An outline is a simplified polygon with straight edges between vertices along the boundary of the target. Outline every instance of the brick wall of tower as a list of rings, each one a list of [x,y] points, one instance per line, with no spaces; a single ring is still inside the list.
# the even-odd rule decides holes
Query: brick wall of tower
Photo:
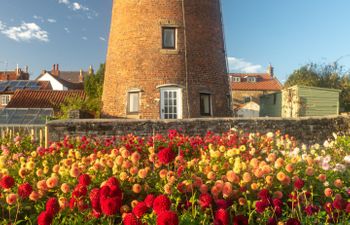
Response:
[[[108,51],[107,55],[105,79],[103,97],[103,112],[106,117],[126,117],[127,97],[128,90],[136,88],[141,90],[140,113],[135,118],[160,118],[160,91],[157,86],[165,84],[176,84],[183,87],[183,118],[194,117],[199,117],[199,92],[203,90],[210,91],[213,96],[213,104],[214,116],[229,116],[227,102],[228,86],[226,72],[226,65],[221,25],[221,18],[218,0],[185,0],[186,23],[187,27],[188,76],[186,84],[185,60],[184,26],[181,0],[125,0],[121,1],[114,1]],[[177,27],[177,51],[166,51],[161,49],[161,28],[164,24]],[[186,85],[188,86],[189,93],[186,92]]]

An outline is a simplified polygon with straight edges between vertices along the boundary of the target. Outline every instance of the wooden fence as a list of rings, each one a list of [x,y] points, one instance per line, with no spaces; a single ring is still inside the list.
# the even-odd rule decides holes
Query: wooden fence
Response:
[[[43,125],[11,125],[3,124],[5,125],[0,125],[0,135],[1,139],[12,139],[19,135],[22,136],[30,136],[32,141],[38,142],[37,143],[41,146],[47,146],[47,129],[45,124]]]

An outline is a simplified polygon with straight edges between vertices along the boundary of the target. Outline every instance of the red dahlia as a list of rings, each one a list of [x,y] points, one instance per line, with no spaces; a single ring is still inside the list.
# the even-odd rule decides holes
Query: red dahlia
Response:
[[[91,203],[92,208],[95,210],[100,211],[100,190],[97,188],[95,188],[91,190],[89,196]]]
[[[172,162],[176,157],[176,155],[174,151],[170,148],[164,148],[158,152],[158,157],[160,162],[164,164],[168,164]]]
[[[211,206],[212,202],[212,198],[210,194],[206,193],[202,194],[199,197],[199,203],[202,208],[202,209],[209,208]]]
[[[229,225],[229,216],[228,212],[224,209],[220,209],[216,211],[215,216],[214,225]]]
[[[147,211],[149,209],[145,203],[143,202],[138,202],[135,207],[134,207],[132,211],[137,218],[141,218]]]
[[[144,200],[144,201],[147,206],[147,207],[151,208],[153,206],[153,202],[155,198],[155,196],[151,194],[148,194]]]
[[[124,217],[123,221],[123,225],[142,225],[141,221],[138,220],[134,214],[130,213],[129,213]]]
[[[179,223],[178,217],[176,213],[172,211],[162,211],[157,217],[157,225],[178,225]]]
[[[238,215],[234,217],[233,220],[233,225],[248,225],[248,218],[242,215]]]
[[[106,185],[110,187],[112,186],[116,186],[119,187],[120,185],[118,180],[114,177],[110,177],[106,182],[105,186]]]
[[[52,214],[47,212],[48,211],[44,211],[40,213],[38,217],[38,222],[37,220],[38,225],[51,225],[53,219],[53,215]]]
[[[30,197],[28,196],[31,194],[32,190],[33,190],[31,185],[28,183],[23,183],[25,184],[21,184],[18,188],[18,194],[21,198],[25,199],[24,198]]]
[[[83,174],[79,176],[78,180],[80,185],[82,185],[86,186],[90,185],[91,181],[91,179],[89,175],[87,174]]]
[[[55,215],[59,212],[59,204],[56,198],[52,197],[53,198],[49,198],[46,203],[46,212],[49,213],[54,216]]]
[[[160,213],[160,212],[169,210],[171,205],[171,202],[167,196],[163,195],[160,195],[156,197],[153,202],[153,209],[157,215]]]
[[[15,181],[11,176],[5,175],[5,177],[4,175],[0,181],[0,186],[5,189],[8,189],[13,187],[15,183]]]
[[[270,195],[268,190],[267,189],[263,189],[258,193],[258,197],[262,200],[266,200],[270,198]]]
[[[299,190],[303,188],[302,187],[304,186],[304,181],[302,179],[298,178],[297,178],[294,183],[294,187]]]
[[[256,207],[256,211],[259,213],[263,213],[265,210],[269,205],[268,201],[264,200],[260,200],[262,201],[257,201],[255,207]]]
[[[102,213],[103,213],[108,216],[111,216],[117,214],[121,206],[121,198],[117,197],[113,197],[111,198],[104,198],[100,201]]]
[[[301,225],[300,221],[299,220],[294,218],[290,218],[290,220],[289,218],[286,224],[287,225]]]
[[[277,220],[274,218],[269,218],[266,224],[267,225],[277,225]]]

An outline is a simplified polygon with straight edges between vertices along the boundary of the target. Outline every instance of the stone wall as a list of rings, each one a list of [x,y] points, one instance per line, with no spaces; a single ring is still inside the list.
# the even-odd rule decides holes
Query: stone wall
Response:
[[[107,119],[97,120],[60,120],[48,122],[47,127],[47,135],[48,141],[57,141],[63,139],[64,135],[95,135],[104,136],[123,135],[131,133],[141,136],[149,136],[154,133],[152,132],[166,134],[169,129],[181,129],[185,134],[192,135],[203,135],[208,131],[212,131],[216,133],[221,133],[227,131],[231,128],[243,129],[250,132],[261,132],[263,133],[271,131],[279,130],[284,134],[288,134],[295,137],[302,142],[307,144],[316,143],[323,143],[327,138],[331,138],[333,132],[349,132],[350,116],[340,116],[338,117],[316,117],[291,119],[273,118],[259,118],[249,119],[227,118],[192,119],[178,120],[112,120]]]

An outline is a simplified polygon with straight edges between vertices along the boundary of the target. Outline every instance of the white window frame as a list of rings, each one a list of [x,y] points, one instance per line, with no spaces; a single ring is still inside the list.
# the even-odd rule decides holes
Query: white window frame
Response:
[[[10,101],[11,99],[11,95],[1,95],[1,104],[2,106],[6,106]]]
[[[139,114],[140,112],[140,105],[141,95],[141,91],[135,90],[131,90],[127,92],[127,113],[128,115],[132,115]],[[130,108],[130,98],[131,94],[138,94],[138,111],[131,111]]]
[[[256,77],[248,77],[247,80],[247,82],[252,82],[252,83],[256,82]]]
[[[183,117],[182,98],[182,88],[176,87],[162,87],[164,88],[160,88],[160,115],[161,119],[182,119]],[[177,114],[176,118],[166,118],[165,99],[165,93],[167,92],[172,92],[172,93],[176,92],[176,110],[177,108],[176,116]]]

